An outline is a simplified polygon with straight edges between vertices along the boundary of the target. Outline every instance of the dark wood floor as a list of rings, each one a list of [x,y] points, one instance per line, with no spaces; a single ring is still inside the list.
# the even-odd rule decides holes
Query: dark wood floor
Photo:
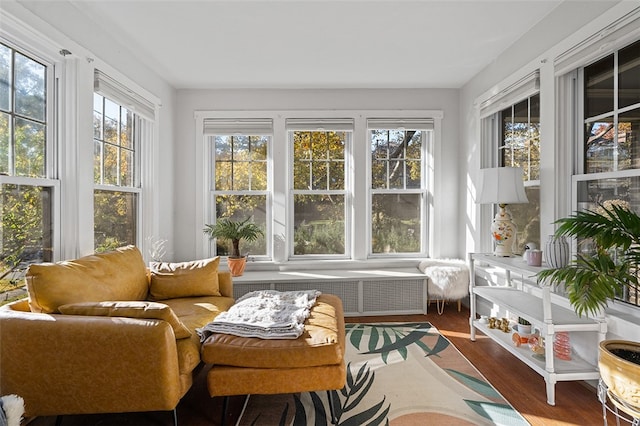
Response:
[[[438,315],[434,305],[428,315],[412,315],[376,317],[348,317],[347,322],[429,321],[459,349],[465,356],[495,387],[533,426],[562,425],[603,425],[602,407],[593,388],[582,382],[560,382],[556,384],[556,406],[549,406],[546,402],[545,382],[540,376],[487,337],[479,334],[475,342],[469,341],[468,311],[463,307],[459,314],[454,303],[446,306],[443,316]],[[220,425],[221,398],[209,399],[204,378],[207,370],[203,370],[196,379],[194,385],[177,407],[179,426]],[[156,412],[152,413],[139,413],[81,416],[64,416],[61,426],[127,426],[163,426],[172,424],[172,414],[167,412]],[[53,426],[56,422],[54,417],[32,419],[29,423],[32,426]],[[243,397],[237,397],[232,402],[232,415],[238,412],[243,403]],[[609,415],[609,424],[615,425],[614,417]]]

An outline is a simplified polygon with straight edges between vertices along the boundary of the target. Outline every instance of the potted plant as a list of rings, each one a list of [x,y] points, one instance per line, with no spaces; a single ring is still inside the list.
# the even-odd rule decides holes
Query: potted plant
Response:
[[[263,230],[251,220],[253,218],[249,217],[242,221],[235,221],[228,218],[218,219],[215,224],[205,224],[204,233],[208,235],[210,239],[219,239],[231,241],[231,255],[228,256],[227,261],[228,266],[231,272],[232,276],[242,276],[246,263],[247,254],[241,256],[240,247],[240,240],[245,240],[249,242],[257,240],[260,236],[264,236]]]
[[[570,302],[578,315],[589,314],[596,314],[606,307],[609,302],[625,291],[637,291],[639,282],[638,271],[640,264],[640,216],[630,209],[628,203],[618,200],[604,202],[594,211],[588,210],[578,212],[571,216],[557,221],[558,227],[554,236],[564,236],[575,237],[580,244],[589,243],[593,249],[587,252],[579,252],[574,260],[564,267],[548,269],[538,273],[538,277],[549,285],[556,284],[564,285]],[[599,344],[599,366],[601,378],[608,388],[612,401],[628,414],[637,417],[640,412],[640,398],[636,390],[640,387],[640,343],[631,341],[605,340]]]

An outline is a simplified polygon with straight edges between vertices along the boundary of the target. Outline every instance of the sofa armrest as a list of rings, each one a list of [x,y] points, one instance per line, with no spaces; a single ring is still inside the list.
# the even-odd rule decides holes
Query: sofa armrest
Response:
[[[46,314],[23,312],[6,305],[0,312],[0,394],[17,394],[24,398],[26,414],[30,416],[62,414],[167,410],[174,409],[184,392],[181,388],[175,337],[169,323],[159,320]]]
[[[219,271],[218,274],[219,289],[222,296],[229,297],[233,298],[233,282],[231,273],[227,271]]]

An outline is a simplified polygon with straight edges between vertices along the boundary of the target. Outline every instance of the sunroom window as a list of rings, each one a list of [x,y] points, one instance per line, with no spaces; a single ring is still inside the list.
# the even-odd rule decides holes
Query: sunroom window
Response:
[[[106,251],[129,244],[141,245],[142,199],[142,192],[140,164],[144,142],[151,140],[151,130],[155,115],[154,105],[99,70],[95,70],[94,83],[93,127],[94,165],[94,248],[96,252]]]
[[[352,139],[353,123],[352,119],[320,120],[290,119],[286,121],[292,153],[292,198],[293,256],[310,255],[332,257],[346,257],[351,250],[347,233],[350,225],[350,218],[347,212],[349,186],[347,176],[347,153]]]
[[[211,157],[211,167],[209,181],[210,206],[209,213],[210,219],[208,223],[224,218],[241,221],[249,219],[262,228],[265,234],[254,241],[241,241],[241,254],[265,258],[270,256],[267,227],[271,202],[269,165],[268,161],[272,140],[273,127],[271,119],[219,119],[209,118],[204,121],[205,132]],[[216,241],[212,254],[226,256],[230,254],[231,248],[226,241]]]
[[[583,105],[583,136],[579,142],[578,151],[583,159],[574,177],[578,210],[596,210],[602,205],[616,204],[640,212],[640,40],[580,69],[581,70]],[[640,307],[639,290],[631,288],[618,295],[619,300]],[[594,249],[586,240],[578,245],[578,252],[587,252]]]
[[[56,188],[53,136],[53,128],[51,116],[53,101],[53,67],[20,50],[0,43],[0,209],[2,213],[0,224],[0,293],[10,289],[19,279],[25,267],[30,263],[53,260],[54,216],[54,199]]]
[[[423,230],[427,221],[426,213],[428,180],[427,156],[428,148],[431,142],[433,125],[431,120],[397,120],[369,119],[368,123],[371,160],[370,176],[371,180],[370,197],[371,221],[371,236],[370,253],[374,255],[381,254],[418,254],[426,252],[426,234]]]

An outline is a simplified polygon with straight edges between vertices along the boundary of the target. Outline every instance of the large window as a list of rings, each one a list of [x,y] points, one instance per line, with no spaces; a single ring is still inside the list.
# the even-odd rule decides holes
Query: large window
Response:
[[[220,218],[251,219],[265,231],[264,237],[254,243],[242,242],[241,250],[257,260],[279,263],[315,261],[359,261],[425,257],[429,252],[429,235],[433,230],[434,147],[438,142],[440,111],[408,111],[326,110],[284,111],[223,111],[197,112],[195,116],[203,135],[203,166],[205,179],[201,188],[203,196],[202,225],[211,224]],[[225,242],[210,241],[202,235],[203,253],[227,255],[229,250]]]
[[[427,148],[431,142],[432,125],[429,121],[408,123],[371,119],[368,123],[370,141],[371,163],[370,173],[371,185],[370,199],[371,215],[371,232],[370,254],[407,253],[425,253],[425,234],[426,214],[428,179],[426,159]]]
[[[0,223],[0,293],[10,289],[13,281],[17,281],[25,267],[32,262],[52,261],[54,230],[54,192],[56,188],[54,161],[53,128],[51,117],[53,81],[53,66],[45,64],[26,53],[0,43],[0,209],[2,216]]]
[[[513,221],[517,227],[517,238],[514,252],[519,253],[523,252],[525,244],[533,242],[540,248],[540,106],[539,94],[536,94],[510,106],[499,113],[499,117],[501,125],[499,151],[498,157],[500,166],[511,167],[519,167],[523,169],[523,176],[528,203],[508,205]]]
[[[140,146],[142,119],[133,111],[122,105],[124,103],[108,97],[110,93],[100,90],[103,79],[102,73],[96,72],[97,90],[94,94],[93,121],[94,169],[94,247],[96,252],[106,251],[129,244],[138,244],[139,237],[140,170]]]
[[[289,131],[293,159],[292,170],[293,245],[293,255],[346,256],[350,250],[347,234],[347,230],[350,222],[347,214],[348,192],[347,167],[346,160],[351,138],[353,125],[351,120],[337,120],[333,122],[309,122],[305,120],[287,120],[287,127]]]
[[[226,218],[242,221],[249,218],[263,229],[266,235],[253,242],[242,241],[240,247],[243,255],[262,257],[269,256],[267,240],[267,223],[270,201],[269,165],[268,161],[271,142],[272,124],[270,119],[260,120],[226,120],[206,119],[205,125],[212,161],[211,176],[209,184],[211,204],[214,208],[213,216],[215,220]],[[231,248],[228,241],[216,241],[215,254],[225,256],[230,254]]]
[[[628,207],[640,213],[640,40],[582,68],[582,93],[583,105],[576,108],[583,111],[582,118],[583,136],[579,141],[578,152],[583,160],[577,166],[577,173],[573,176],[576,183],[578,209],[586,209],[597,210],[601,204],[613,203]],[[618,296],[620,300],[639,307],[638,289],[633,289]],[[588,251],[592,249],[587,241],[578,246],[578,251]]]

